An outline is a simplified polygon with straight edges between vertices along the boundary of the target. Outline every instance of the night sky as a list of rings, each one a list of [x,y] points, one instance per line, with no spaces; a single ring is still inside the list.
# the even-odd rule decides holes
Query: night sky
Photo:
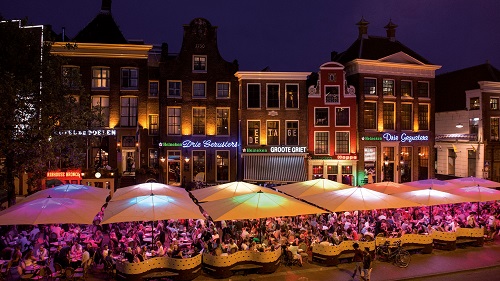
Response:
[[[221,54],[226,61],[239,60],[240,70],[260,70],[268,66],[273,71],[317,71],[320,65],[329,60],[331,51],[344,51],[357,38],[358,32],[356,24],[363,16],[369,23],[368,35],[386,36],[384,26],[391,20],[398,25],[395,38],[435,64],[443,66],[438,74],[484,63],[489,60],[496,68],[500,68],[500,0],[494,0],[330,0],[253,0],[249,1],[219,0],[212,1],[204,0],[173,1],[163,0],[113,0],[112,13],[126,39],[142,39],[148,44],[169,43],[169,52],[178,52],[181,46],[184,24],[189,24],[196,16],[205,18],[218,28],[218,43]],[[0,14],[7,19],[27,18],[31,24],[51,24],[56,32],[60,34],[62,26],[66,28],[66,33],[71,39],[100,12],[101,0],[70,1],[64,0],[2,0],[0,4]]]

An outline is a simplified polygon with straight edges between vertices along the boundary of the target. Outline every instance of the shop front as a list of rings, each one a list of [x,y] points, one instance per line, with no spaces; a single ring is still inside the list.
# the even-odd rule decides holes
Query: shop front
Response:
[[[356,180],[357,176],[354,171],[357,171],[358,154],[350,154],[348,155],[318,156],[313,156],[309,158],[308,163],[308,170],[309,180],[322,178],[327,179],[349,185],[356,186]]]

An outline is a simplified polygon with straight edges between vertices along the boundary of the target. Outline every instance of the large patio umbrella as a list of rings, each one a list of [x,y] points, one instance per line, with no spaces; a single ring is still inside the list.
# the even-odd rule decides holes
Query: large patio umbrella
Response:
[[[203,219],[205,218],[201,213],[198,205],[193,202],[189,196],[183,197],[170,196],[150,194],[150,195],[118,200],[111,200],[104,212],[104,216],[101,223],[104,224],[120,222],[143,221],[150,221],[172,219]]]
[[[302,197],[302,199],[333,212],[351,211],[358,210],[387,209],[407,207],[420,205],[420,204],[412,201],[396,197],[362,187],[351,187],[351,188],[332,191]]]
[[[409,182],[404,184],[406,185],[420,189],[427,189],[432,188],[432,190],[446,191],[454,189],[461,187],[451,182],[434,179],[425,179],[427,180],[422,180]]]
[[[495,188],[500,187],[500,183],[492,181],[485,179],[474,177],[463,177],[465,178],[460,178],[449,180],[446,181],[462,187],[477,186],[487,187],[491,188]]]
[[[425,189],[393,194],[394,196],[412,201],[428,206],[444,204],[451,204],[467,202],[471,201],[471,198],[469,198],[437,190],[430,188]]]
[[[44,198],[33,199],[29,201],[21,202],[7,209],[0,212],[0,225],[22,225],[43,224],[64,223],[87,224],[92,224],[94,218],[101,209],[103,203],[95,200],[87,200],[67,198],[56,198],[48,197]]]
[[[491,201],[500,200],[500,191],[491,188],[480,186],[471,186],[467,187],[464,187],[448,191],[448,193],[458,195],[469,198],[473,201],[478,202],[484,202]]]
[[[42,190],[35,193],[25,198],[20,202],[28,202],[33,200],[42,198],[43,199],[48,197],[55,198],[67,198],[89,200],[94,200],[101,203],[102,206],[106,202],[106,198],[109,196],[110,190],[101,188],[88,186],[84,185],[74,184],[66,184]]]
[[[337,182],[327,179],[316,179],[307,181],[294,183],[277,187],[281,191],[287,194],[298,198],[302,198],[302,197],[330,191],[338,190],[342,189],[351,188],[351,186]]]
[[[387,181],[385,182],[381,182],[362,185],[364,186],[362,187],[372,190],[386,194],[391,195],[391,194],[404,192],[418,190],[418,188],[413,187],[403,184]]]
[[[268,188],[244,182],[231,182],[210,187],[194,190],[190,192],[199,202],[212,201],[218,200],[245,194],[254,193],[263,190],[267,193],[273,193],[278,194],[280,193]]]
[[[289,196],[279,193],[277,194],[265,191],[256,192],[218,200],[214,201],[200,203],[201,207],[209,214],[214,221],[226,220],[253,219],[280,216],[293,216],[305,214],[311,214],[324,213],[325,211]]]
[[[176,197],[189,197],[189,195],[185,189],[179,187],[167,185],[159,183],[144,183],[121,188],[115,191],[111,201],[115,201],[120,200],[134,198],[141,196],[148,196],[152,194],[159,195],[171,196]]]

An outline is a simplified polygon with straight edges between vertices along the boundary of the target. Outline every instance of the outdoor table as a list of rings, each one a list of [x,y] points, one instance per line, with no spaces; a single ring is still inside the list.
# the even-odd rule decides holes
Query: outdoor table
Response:
[[[152,242],[152,237],[147,237],[143,238],[143,241],[146,242]]]
[[[67,245],[66,244],[66,242],[64,241],[61,241],[57,242],[52,242],[49,244],[56,246],[62,245],[61,246]]]
[[[80,238],[83,239],[85,239],[89,237],[90,235],[82,233],[81,235],[80,233]]]

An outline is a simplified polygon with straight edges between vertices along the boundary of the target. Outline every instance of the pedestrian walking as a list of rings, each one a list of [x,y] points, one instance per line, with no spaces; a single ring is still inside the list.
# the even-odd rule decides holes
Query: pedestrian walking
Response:
[[[372,268],[372,259],[369,249],[370,251],[369,247],[365,247],[365,249],[363,253],[363,275],[362,277],[367,281],[371,280],[370,279],[371,272]]]
[[[363,256],[363,252],[359,249],[359,245],[358,243],[354,243],[353,245],[354,251],[354,256],[353,260],[355,263],[355,268],[353,273],[352,276],[353,280],[355,277],[357,272],[359,271],[360,276],[361,275],[362,269]]]

